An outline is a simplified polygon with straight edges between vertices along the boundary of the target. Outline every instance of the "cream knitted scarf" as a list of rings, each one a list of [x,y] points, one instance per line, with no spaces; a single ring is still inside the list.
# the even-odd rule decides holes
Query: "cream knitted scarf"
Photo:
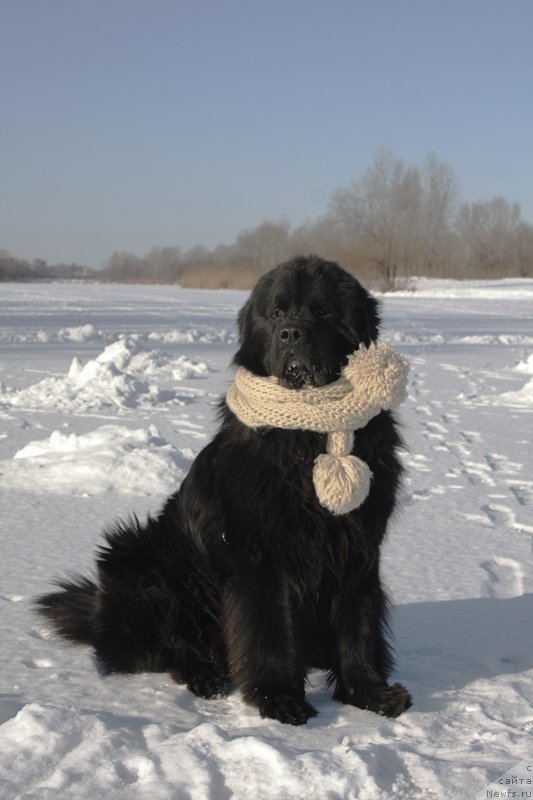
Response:
[[[225,397],[230,408],[242,423],[251,428],[269,427],[308,430],[327,434],[327,452],[318,456],[314,461],[313,482],[319,502],[335,515],[345,514],[361,505],[368,496],[372,474],[367,464],[351,453],[354,443],[354,431],[362,428],[376,415],[400,404],[406,398],[406,385],[409,366],[406,358],[396,353],[385,342],[379,342],[351,353],[340,378],[329,385],[296,390],[283,388],[274,377],[258,377],[242,367],[237,368],[234,382]]]

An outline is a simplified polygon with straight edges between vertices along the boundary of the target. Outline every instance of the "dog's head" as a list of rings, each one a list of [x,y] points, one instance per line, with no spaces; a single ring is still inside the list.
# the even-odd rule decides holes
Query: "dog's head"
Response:
[[[284,387],[298,389],[305,385],[320,386],[336,380],[349,355],[362,344],[368,345],[377,338],[379,323],[378,304],[356,279],[336,264],[313,256],[296,258],[275,268],[260,278],[239,315],[240,347],[233,362],[260,376],[274,375]]]

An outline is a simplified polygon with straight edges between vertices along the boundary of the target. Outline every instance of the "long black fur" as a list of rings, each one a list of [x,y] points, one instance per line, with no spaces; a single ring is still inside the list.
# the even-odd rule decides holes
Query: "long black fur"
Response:
[[[395,717],[411,705],[410,695],[401,684],[386,684],[394,661],[387,637],[387,599],[379,578],[379,551],[395,502],[402,471],[397,454],[401,442],[392,413],[384,411],[356,434],[354,453],[368,463],[374,475],[369,496],[360,508],[344,516],[333,515],[318,503],[312,483],[313,459],[325,450],[325,436],[311,432],[246,428],[222,401],[220,431],[198,456],[178,492],[169,499],[158,516],[142,524],[136,519],[109,527],[97,558],[98,582],[82,578],[61,583],[61,591],[39,599],[39,607],[60,634],[75,642],[92,645],[105,672],[166,671],[200,697],[224,696],[233,682],[239,685],[246,700],[257,706],[263,716],[298,725],[317,713],[305,698],[305,676],[312,666],[327,671],[336,700]],[[311,256],[285,263],[261,278],[239,316],[240,346],[234,361],[259,375],[276,375],[281,383],[296,390],[304,384],[323,385],[337,378],[349,352],[378,338],[378,304],[355,279],[337,265]]]

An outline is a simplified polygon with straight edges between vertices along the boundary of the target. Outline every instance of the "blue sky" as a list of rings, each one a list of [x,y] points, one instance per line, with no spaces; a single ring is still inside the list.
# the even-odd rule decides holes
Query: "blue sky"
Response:
[[[421,164],[429,150],[452,165],[459,179],[462,200],[488,199],[498,194],[521,204],[524,219],[533,222],[533,0],[364,0],[283,0],[0,0],[0,246],[21,257],[100,265],[115,249],[143,253],[153,246],[231,243],[239,232],[268,219],[286,218],[295,226],[324,213],[334,191],[362,174],[382,147],[409,162]]]

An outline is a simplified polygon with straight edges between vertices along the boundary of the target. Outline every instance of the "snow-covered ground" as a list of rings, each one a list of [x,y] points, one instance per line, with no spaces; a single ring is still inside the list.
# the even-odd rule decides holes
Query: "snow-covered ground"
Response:
[[[102,525],[118,516],[155,510],[175,487],[215,429],[216,400],[231,380],[230,360],[235,347],[235,315],[246,295],[238,292],[202,292],[169,287],[0,284],[0,523],[1,529],[0,642],[0,797],[9,800],[152,798],[156,800],[239,800],[416,798],[420,800],[486,797],[490,781],[494,792],[531,790],[533,785],[497,783],[505,772],[533,780],[533,280],[483,283],[418,282],[414,290],[383,297],[384,337],[413,360],[409,400],[400,413],[409,450],[404,457],[410,473],[403,492],[403,509],[393,524],[384,553],[384,574],[396,607],[393,621],[398,657],[395,679],[407,684],[414,697],[414,708],[395,721],[335,703],[318,673],[311,676],[309,693],[320,714],[300,729],[261,719],[236,693],[221,701],[201,701],[162,674],[102,678],[89,651],[52,638],[32,610],[33,597],[50,589],[51,578],[73,570],[90,572]]]

